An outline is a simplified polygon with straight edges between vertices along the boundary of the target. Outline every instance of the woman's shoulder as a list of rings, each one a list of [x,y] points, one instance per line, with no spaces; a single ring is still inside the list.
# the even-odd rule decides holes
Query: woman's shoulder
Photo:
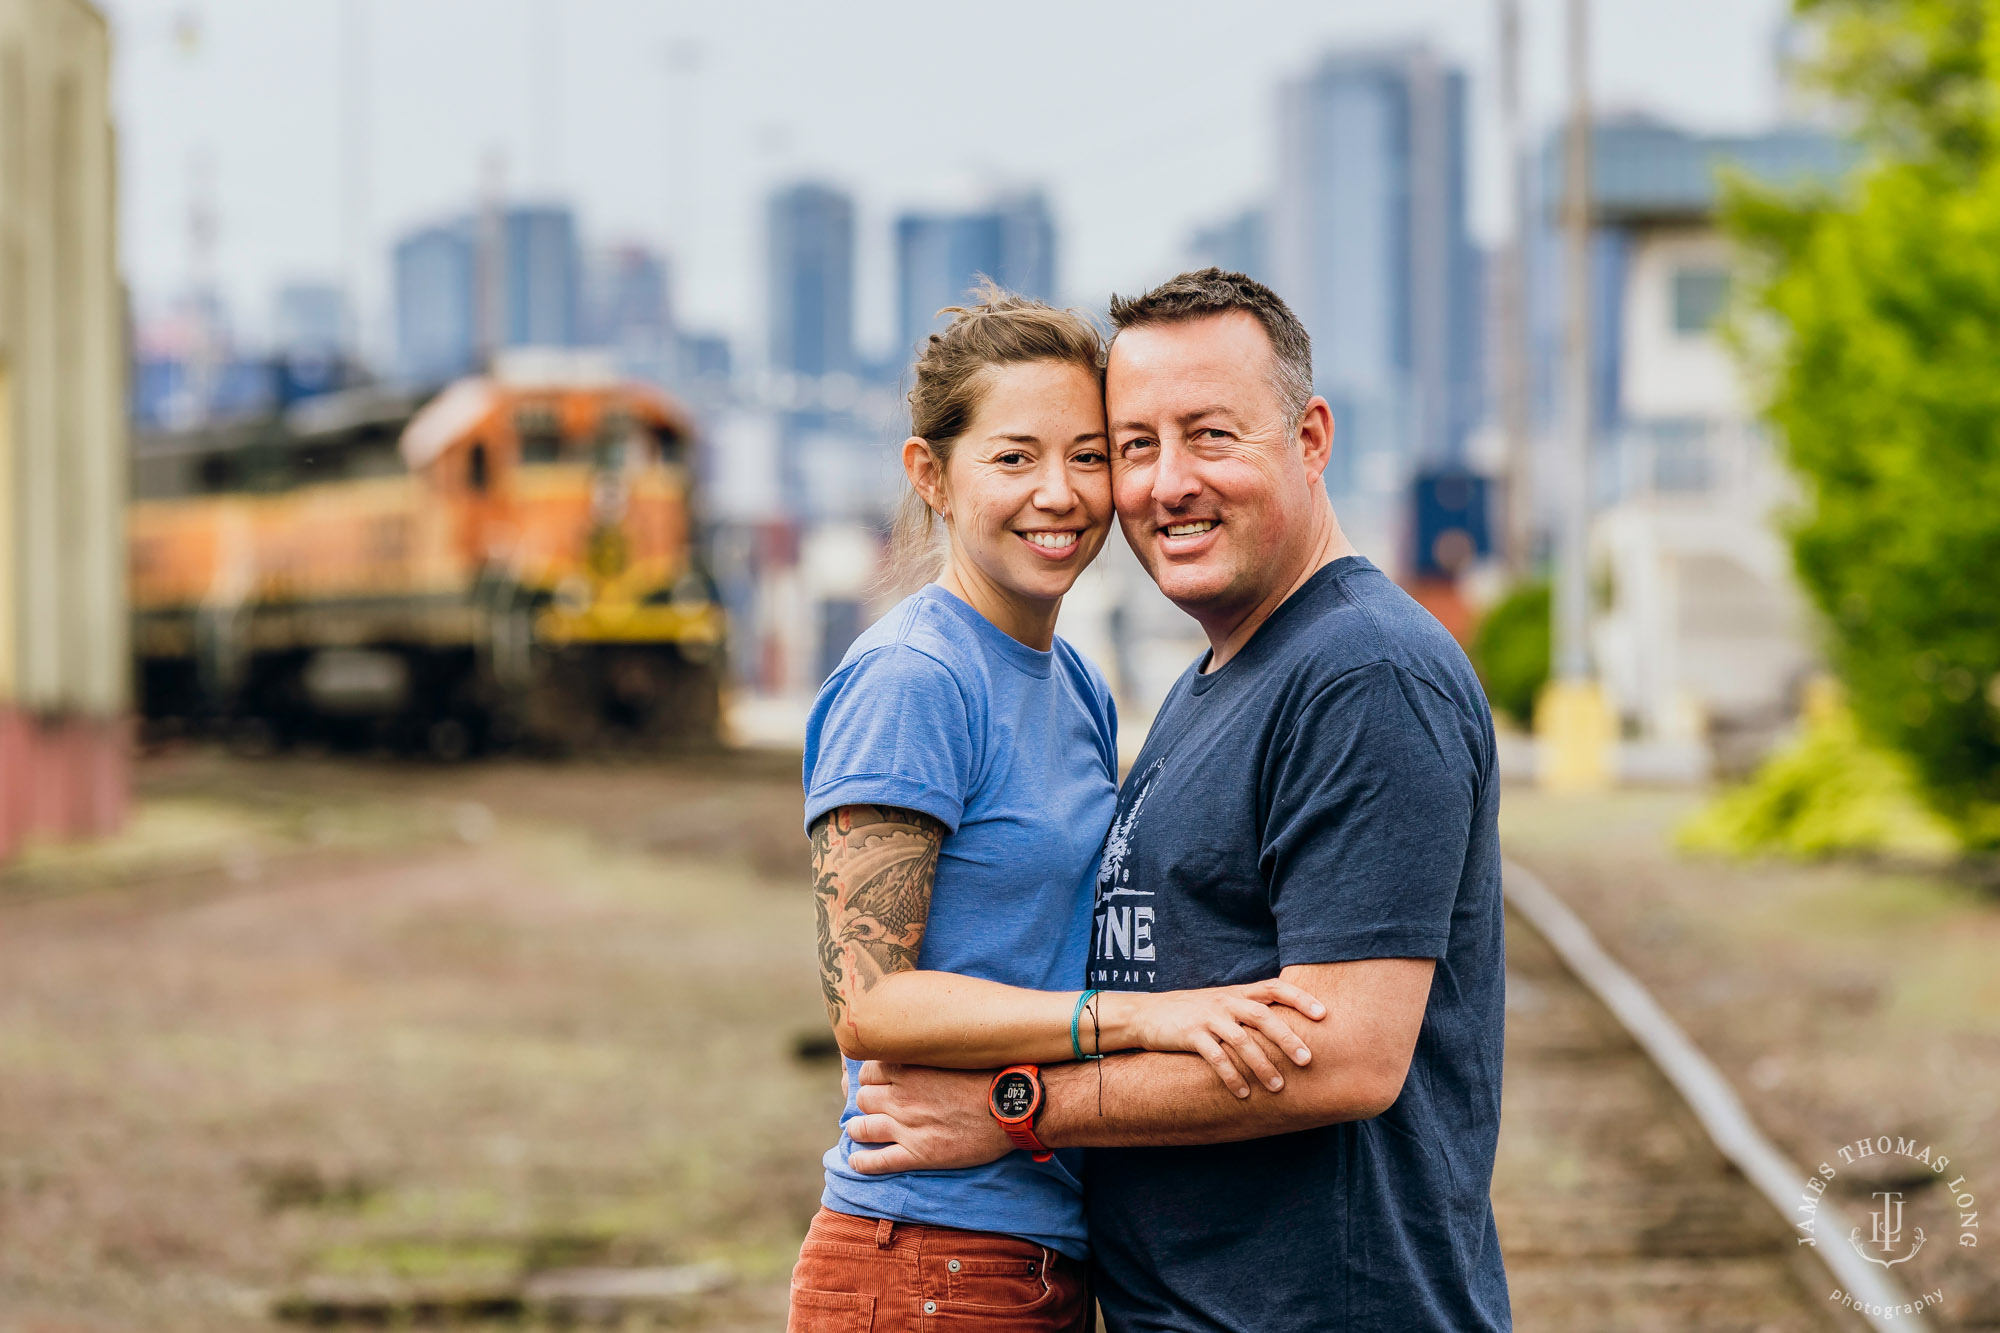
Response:
[[[842,671],[867,661],[870,669],[917,672],[941,671],[952,677],[964,676],[977,655],[970,650],[964,636],[953,632],[957,622],[932,599],[920,592],[903,599],[858,635],[842,658]]]
[[[1096,712],[1107,717],[1115,716],[1113,709],[1113,696],[1106,677],[1094,661],[1068,640],[1059,635],[1054,640],[1056,656],[1063,669]]]

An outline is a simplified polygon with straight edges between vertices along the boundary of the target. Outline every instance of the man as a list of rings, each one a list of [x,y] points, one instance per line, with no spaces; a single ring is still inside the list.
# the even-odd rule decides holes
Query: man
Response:
[[[1201,624],[1212,648],[1172,689],[1125,784],[1101,860],[1089,986],[1156,991],[1246,982],[1277,973],[1319,996],[1328,1014],[1301,1027],[1312,1058],[1272,1088],[1232,1096],[1196,1055],[1139,1053],[1048,1069],[1030,1133],[1045,1146],[1089,1146],[1085,1189],[1099,1299],[1112,1331],[1506,1330],[1511,1318],[1489,1196],[1500,1106],[1504,949],[1493,732],[1484,696],[1462,653],[1440,626],[1346,543],[1322,482],[1335,432],[1327,402],[1312,395],[1308,335],[1277,295],[1249,278],[1209,268],[1111,306],[1116,332],[1106,373],[1115,502],[1127,540],[1164,593]],[[856,1169],[883,1172],[990,1162],[1031,1134],[997,1119],[993,1104],[1032,1105],[1021,1078],[989,1100],[990,1075],[868,1065],[850,1136],[885,1147],[852,1156]]]

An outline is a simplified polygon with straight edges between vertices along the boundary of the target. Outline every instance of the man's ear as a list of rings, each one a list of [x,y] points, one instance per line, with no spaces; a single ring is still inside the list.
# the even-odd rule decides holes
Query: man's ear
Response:
[[[1335,425],[1329,405],[1323,397],[1315,396],[1308,403],[1300,420],[1297,436],[1306,470],[1313,479],[1320,479],[1329,463],[1335,432]]]
[[[933,512],[948,517],[943,485],[943,474],[936,457],[927,441],[920,437],[912,436],[906,440],[902,450],[902,465],[912,486]]]

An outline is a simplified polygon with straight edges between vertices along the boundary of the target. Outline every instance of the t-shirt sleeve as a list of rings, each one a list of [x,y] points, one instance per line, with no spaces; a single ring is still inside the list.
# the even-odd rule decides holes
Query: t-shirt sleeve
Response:
[[[973,728],[963,693],[948,669],[934,657],[907,645],[893,644],[872,650],[844,667],[823,689],[808,721],[805,821],[808,828],[821,814],[844,805],[869,804],[906,808],[929,814],[955,833],[962,816],[975,769]]]
[[[1445,953],[1478,799],[1480,767],[1457,709],[1422,680],[1384,661],[1350,671],[1325,687],[1305,705],[1288,741],[1274,756],[1262,859],[1271,894],[1281,966],[1388,957],[1440,957]]]

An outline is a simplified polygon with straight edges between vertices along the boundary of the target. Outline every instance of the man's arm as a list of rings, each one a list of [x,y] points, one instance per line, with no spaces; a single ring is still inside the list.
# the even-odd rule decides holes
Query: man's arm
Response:
[[[1200,1058],[1176,1052],[1111,1056],[1100,1063],[1067,1064],[1044,1071],[1048,1098],[1035,1126],[1038,1138],[1053,1147],[1207,1144],[1257,1138],[1379,1115],[1400,1096],[1426,1008],[1435,962],[1429,958],[1368,960],[1286,967],[1280,976],[1322,1000],[1325,1017],[1292,1023],[1312,1052],[1308,1065],[1290,1070],[1279,1093],[1257,1088],[1245,1099],[1227,1092]],[[871,1062],[863,1067],[858,1115],[845,1126],[853,1141],[881,1146],[851,1154],[851,1165],[865,1174],[972,1166],[995,1160],[1012,1148],[986,1108],[987,1074]]]
[[[1050,1146],[1190,1145],[1244,1140],[1372,1117],[1385,1111],[1400,1095],[1424,1015],[1435,965],[1432,959],[1375,959],[1343,963],[1298,965],[1283,969],[1280,976],[1319,998],[1327,1006],[1324,1018],[1293,1023],[1313,1054],[1308,1065],[1288,1071],[1283,1091],[1272,1093],[1258,1086],[1247,1099],[1229,1094],[1200,1059],[1177,1053],[1141,1053],[1109,1057],[1103,1062],[1101,1114],[1098,1070],[1072,1063],[1046,1072],[1047,1104],[1037,1122],[1037,1134]]]
[[[1071,1059],[1071,1021],[1078,992],[1035,991],[945,972],[917,970],[945,828],[929,815],[892,806],[842,806],[815,820],[811,833],[822,994],[837,1042],[849,1056],[978,1069],[1022,1061],[1053,1062]],[[1278,1068],[1293,1063],[1301,1043],[1272,1005],[1295,1005],[1302,1016],[1313,1008],[1312,998],[1279,980],[1172,994],[1102,996],[1086,1040],[1103,1039],[1105,1049],[1197,1050],[1196,1068],[1247,1096],[1252,1083],[1283,1086]]]

